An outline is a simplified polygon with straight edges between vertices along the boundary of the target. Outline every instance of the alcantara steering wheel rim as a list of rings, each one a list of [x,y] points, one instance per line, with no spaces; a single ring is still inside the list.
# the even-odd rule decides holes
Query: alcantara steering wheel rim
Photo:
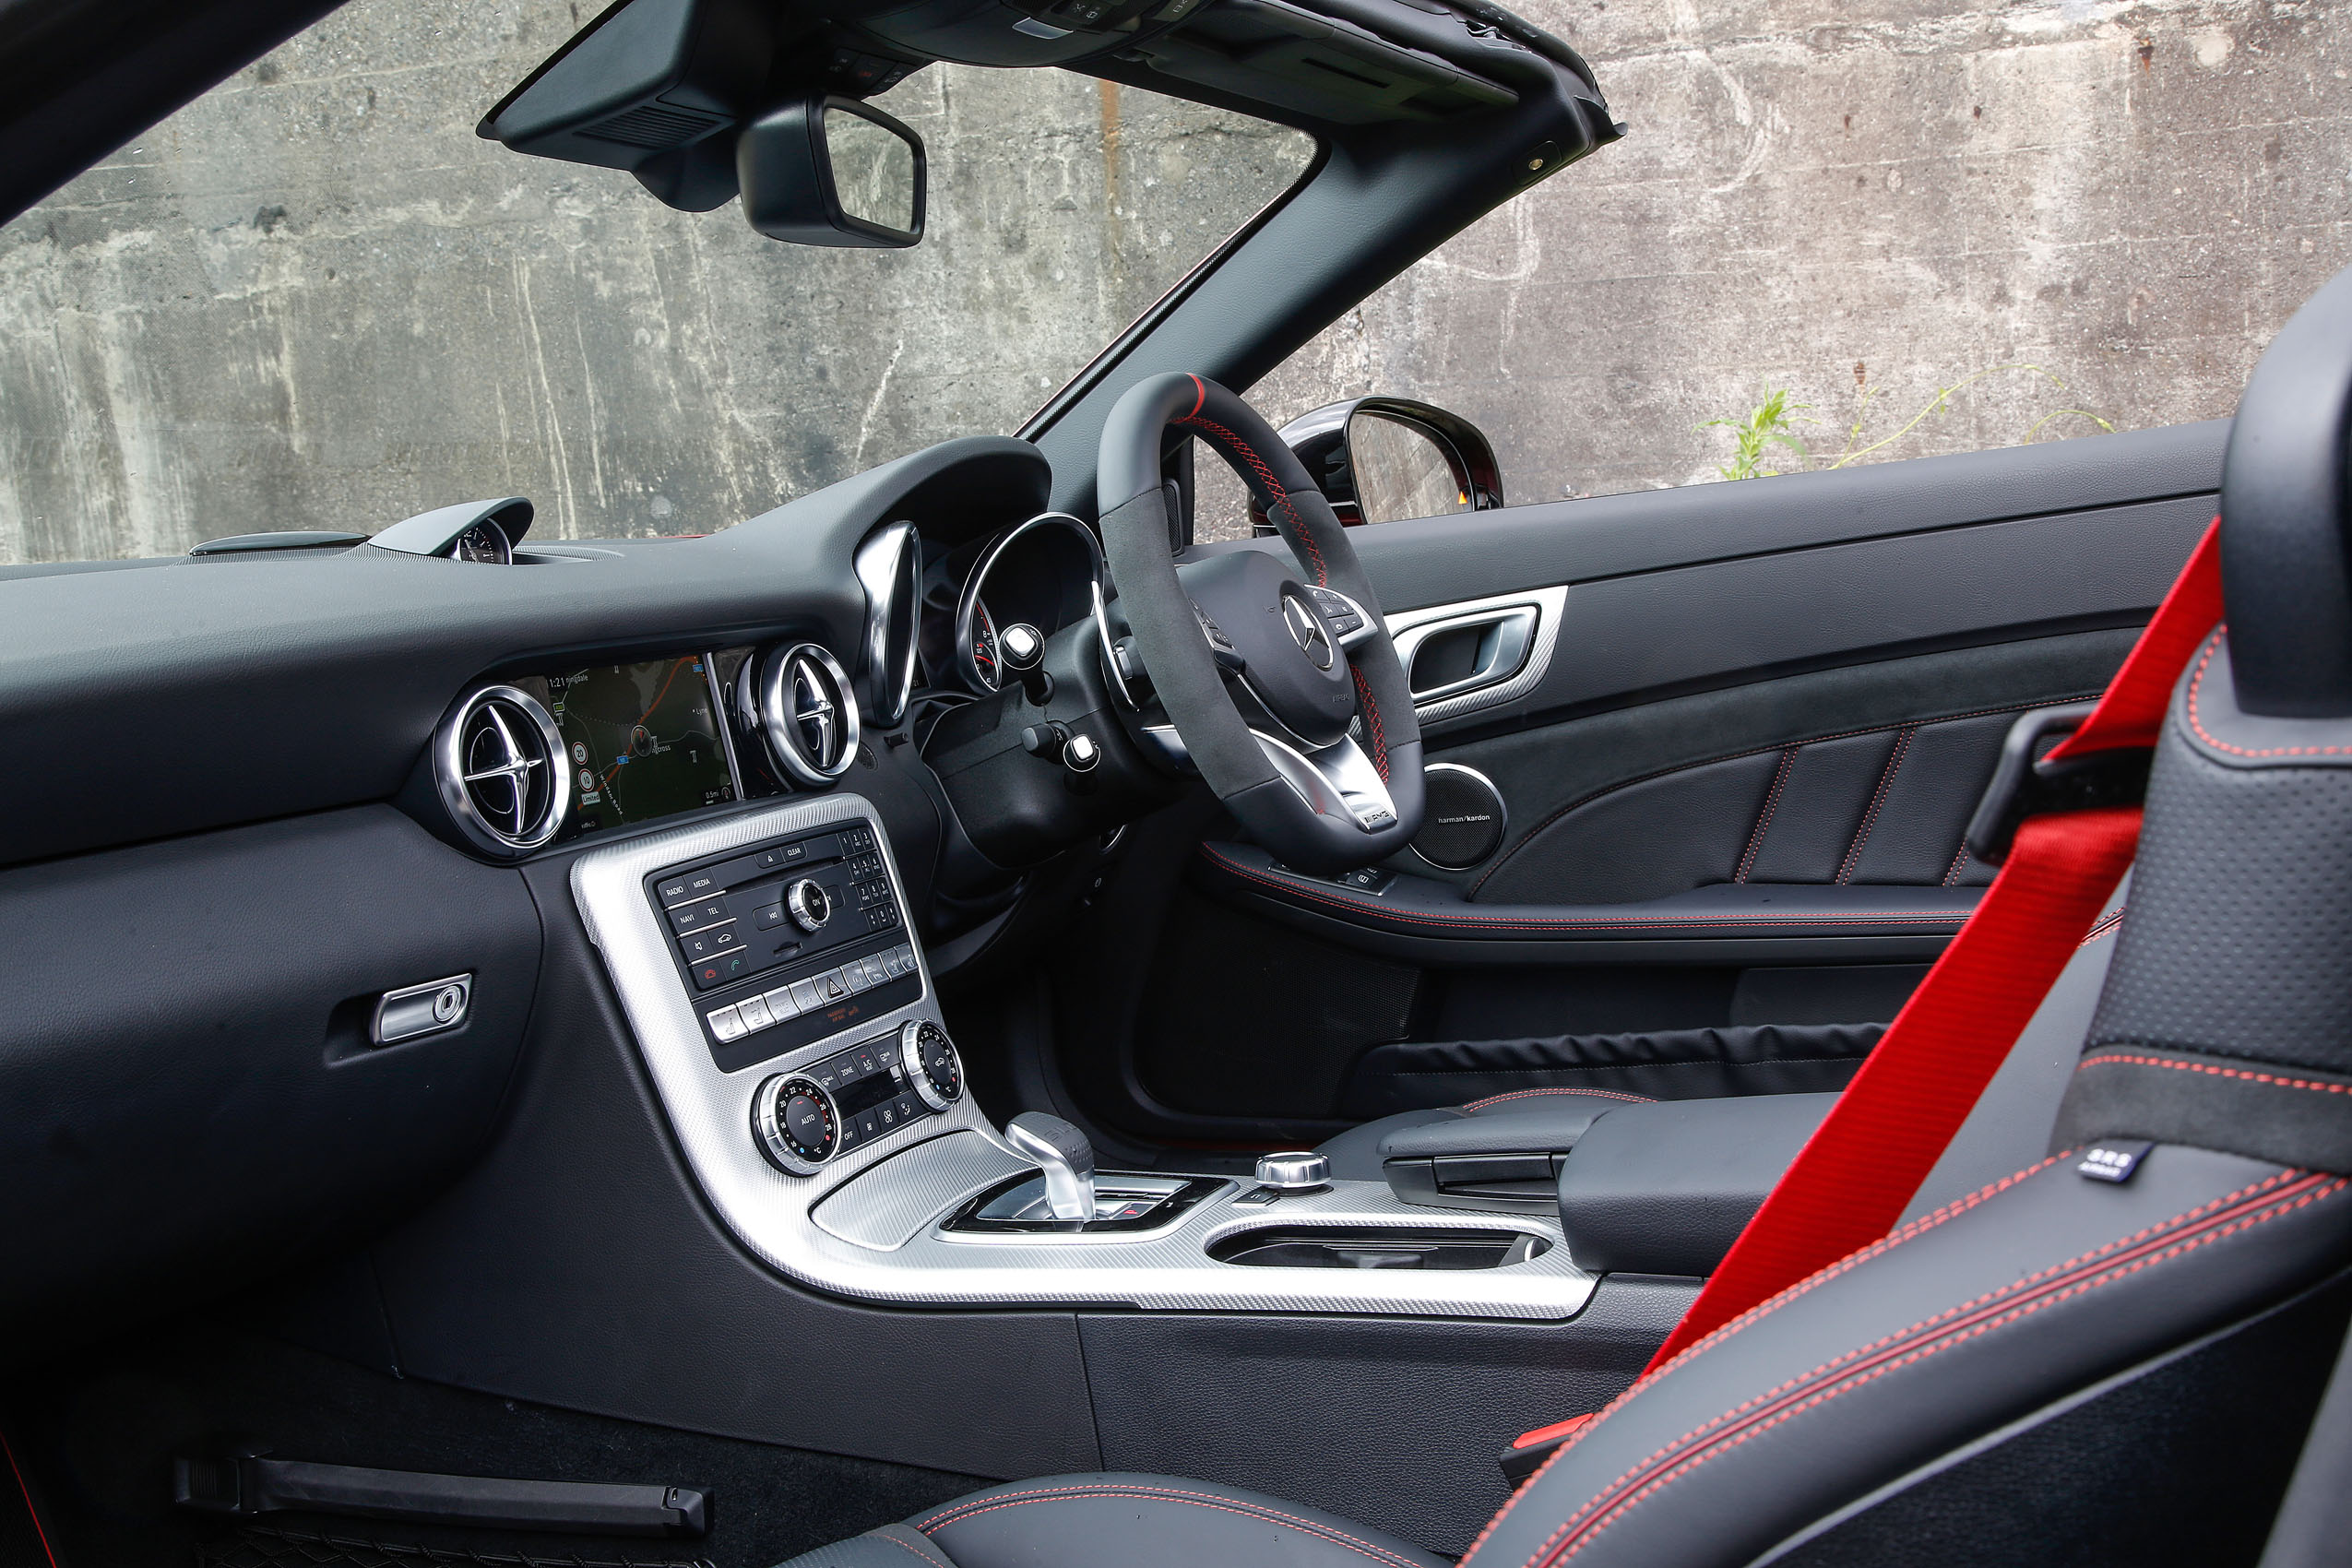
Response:
[[[1374,593],[1336,515],[1273,428],[1225,386],[1194,374],[1167,374],[1138,383],[1114,405],[1100,438],[1097,481],[1104,550],[1145,670],[1194,766],[1252,836],[1286,864],[1327,874],[1370,864],[1404,849],[1423,818],[1421,744],[1409,691]],[[1160,457],[1171,431],[1201,437],[1233,468],[1291,550],[1292,563],[1264,551],[1220,552],[1180,564],[1172,558]]]

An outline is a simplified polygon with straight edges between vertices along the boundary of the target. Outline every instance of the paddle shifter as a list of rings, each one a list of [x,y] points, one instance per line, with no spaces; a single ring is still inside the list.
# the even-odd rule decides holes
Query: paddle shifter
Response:
[[[1006,1139],[1016,1150],[1039,1163],[1044,1178],[1047,1202],[1054,1220],[1088,1221],[1095,1218],[1095,1156],[1086,1134],[1068,1121],[1043,1112],[1025,1111],[1012,1118],[1006,1127]]]

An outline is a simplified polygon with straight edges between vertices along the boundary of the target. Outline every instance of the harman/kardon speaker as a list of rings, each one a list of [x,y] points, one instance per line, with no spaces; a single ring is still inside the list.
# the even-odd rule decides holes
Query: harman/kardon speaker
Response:
[[[1423,860],[1441,870],[1467,870],[1486,861],[1499,848],[1505,831],[1508,813],[1499,790],[1486,776],[1464,765],[1440,762],[1425,766],[1426,804],[1423,826],[1410,846]]]

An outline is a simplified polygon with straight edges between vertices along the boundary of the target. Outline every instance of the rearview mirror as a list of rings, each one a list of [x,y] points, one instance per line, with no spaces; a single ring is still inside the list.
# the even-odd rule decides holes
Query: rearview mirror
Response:
[[[1374,396],[1327,405],[1291,422],[1278,433],[1314,480],[1344,526],[1354,526],[1497,508],[1504,505],[1498,468],[1490,441],[1466,419],[1432,406],[1406,399]],[[1272,525],[1253,507],[1253,517],[1259,533],[1273,532]]]
[[[873,248],[905,248],[921,241],[924,222],[926,166],[922,140],[913,130],[881,110],[855,100],[813,92],[769,112],[742,129],[735,146],[736,172],[746,218],[756,231],[774,239],[806,244]]]

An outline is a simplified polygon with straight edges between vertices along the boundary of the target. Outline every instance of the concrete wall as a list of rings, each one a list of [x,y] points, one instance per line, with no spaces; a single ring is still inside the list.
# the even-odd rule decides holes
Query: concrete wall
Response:
[[[1586,50],[1631,136],[1487,219],[1352,312],[1253,395],[1283,415],[1372,389],[1422,398],[1470,416],[1494,437],[1512,502],[1710,481],[1733,443],[1702,422],[1744,411],[1773,386],[1812,406],[1798,434],[1825,466],[1863,415],[1861,447],[1895,432],[1949,386],[1990,366],[2036,365],[1988,374],[1873,460],[2097,434],[2079,408],[2124,430],[2227,415],[2263,347],[2302,301],[2352,257],[2352,8],[2311,3],[2015,4],[1968,9],[1909,0],[1531,0],[1524,11]]]
[[[732,213],[671,215],[621,176],[517,158],[471,136],[473,118],[576,25],[566,0],[359,0],[0,232],[0,561],[172,552],[199,539],[255,529],[374,526],[467,495],[532,494],[547,534],[704,531],[936,438],[1010,427],[1299,165],[1298,137],[1056,74],[923,73],[893,98],[932,144],[933,235],[912,254],[822,253],[760,241]],[[1584,48],[1633,135],[1483,221],[1350,314],[1253,395],[1277,422],[1332,398],[1379,388],[1455,407],[1494,434],[1514,501],[1711,480],[1730,442],[1697,426],[1785,386],[1821,423],[1800,430],[1825,462],[1862,410],[1868,445],[1971,373],[1997,369],[1873,459],[2095,433],[2078,408],[2124,429],[2226,414],[2261,348],[2299,302],[2352,257],[2352,12],[2314,3],[2020,4],[1962,11],[1913,0],[1526,0],[1523,10]]]

